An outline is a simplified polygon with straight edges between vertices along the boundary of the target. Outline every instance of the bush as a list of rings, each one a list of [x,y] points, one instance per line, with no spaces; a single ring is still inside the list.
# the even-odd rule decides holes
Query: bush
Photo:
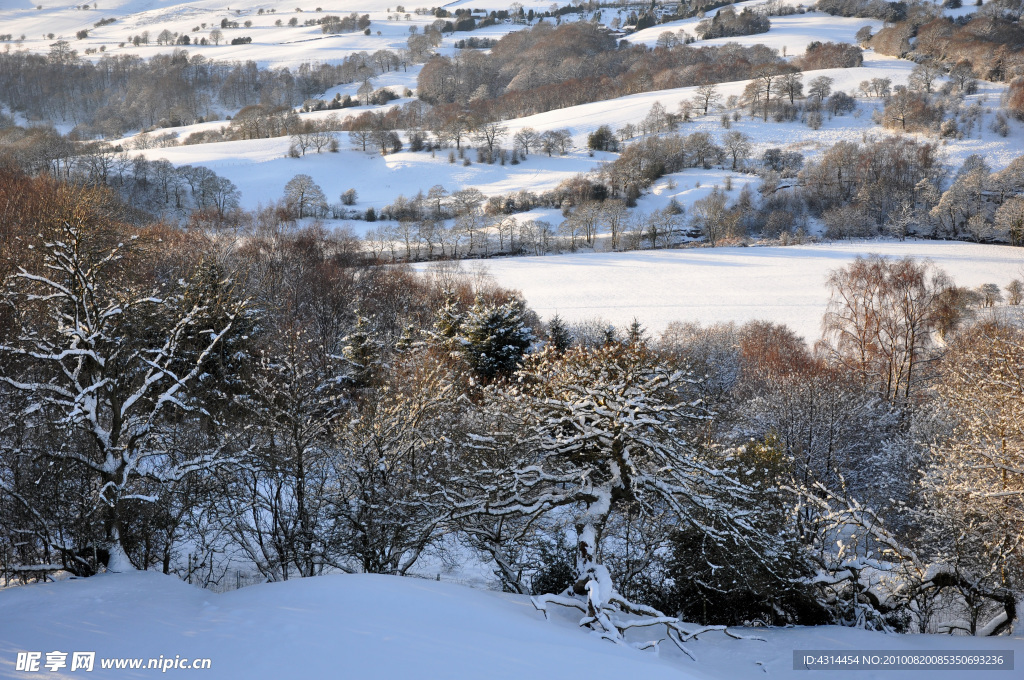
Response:
[[[1008,137],[1010,130],[1007,118],[1002,112],[998,112],[990,126],[991,130],[1002,137]]]
[[[803,166],[804,162],[804,158],[802,154],[798,152],[785,152],[778,148],[769,148],[762,154],[762,162],[764,167],[768,170],[775,172],[780,173],[784,176],[794,176]]]
[[[539,546],[539,560],[540,564],[531,581],[531,590],[534,595],[551,594],[558,594],[563,592],[574,584],[576,579],[575,559],[574,548],[568,544],[564,536],[559,535],[554,543],[544,542]]]

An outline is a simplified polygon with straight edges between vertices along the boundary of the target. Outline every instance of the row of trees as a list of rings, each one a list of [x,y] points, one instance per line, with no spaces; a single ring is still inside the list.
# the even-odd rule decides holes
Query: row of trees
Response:
[[[713,17],[701,21],[695,29],[696,36],[704,40],[727,37],[742,36],[768,32],[770,28],[770,21],[766,15],[747,7],[738,13],[732,7],[725,7],[716,12]]]
[[[365,82],[388,70],[407,66],[413,58],[405,51],[349,54],[338,63],[305,63],[295,68],[260,69],[255,62],[219,62],[179,49],[144,60],[135,55],[105,55],[95,61],[81,59],[65,40],[54,43],[48,56],[17,52],[0,54],[0,98],[11,110],[23,113],[30,119],[75,124],[79,137],[118,136],[130,130],[183,125],[221,118],[225,113],[249,106],[296,106],[340,83]]]
[[[62,181],[109,187],[117,192],[129,202],[136,214],[135,220],[143,220],[145,216],[160,215],[179,220],[194,212],[206,213],[218,220],[237,210],[241,194],[234,183],[204,166],[174,165],[164,159],[150,160],[145,157],[102,142],[74,143],[48,128],[31,128],[27,130],[12,129],[4,138],[6,152],[3,157],[5,164]]]
[[[1014,625],[1021,582],[1019,480],[1021,386],[1024,342],[1018,327],[958,317],[944,327],[944,343],[934,341],[954,286],[925,264],[871,258],[835,272],[823,343],[815,352],[785,328],[764,322],[710,328],[675,323],[656,341],[636,322],[628,329],[551,319],[545,327],[514,295],[446,263],[419,276],[395,267],[363,266],[345,242],[314,230],[285,233],[270,212],[260,214],[244,240],[231,242],[154,226],[134,229],[117,220],[118,205],[106,192],[7,174],[4,178],[4,287],[0,333],[0,396],[9,415],[0,432],[0,559],[6,577],[65,569],[84,576],[101,569],[158,568],[204,585],[216,584],[229,564],[247,563],[271,581],[341,570],[408,574],[431,549],[458,549],[492,566],[497,582],[512,592],[535,593],[539,609],[562,605],[581,610],[583,624],[616,641],[633,625],[657,625],[677,645],[692,632],[675,615],[710,623],[831,622],[880,628],[934,630],[939,624],[994,634]]]
[[[732,44],[716,47],[695,47],[680,45],[652,49],[642,45],[617,45],[614,39],[599,27],[588,23],[575,23],[554,27],[544,23],[503,37],[488,53],[466,50],[453,57],[437,57],[426,63],[418,79],[419,97],[429,103],[456,103],[484,116],[510,118],[652,90],[748,79],[759,68],[772,67],[782,71],[794,69],[773,50],[761,45],[748,47]]]

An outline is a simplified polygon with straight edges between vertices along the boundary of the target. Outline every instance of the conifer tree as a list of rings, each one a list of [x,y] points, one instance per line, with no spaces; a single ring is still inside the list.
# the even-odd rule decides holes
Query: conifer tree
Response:
[[[551,346],[558,352],[563,352],[571,346],[572,342],[572,335],[565,323],[558,314],[553,316],[548,325],[548,339]]]
[[[378,366],[380,362],[381,350],[380,344],[373,336],[369,319],[359,314],[355,330],[343,339],[344,345],[342,353],[350,366],[349,380],[358,388],[366,387],[372,384]]]
[[[464,316],[463,312],[459,310],[457,302],[453,295],[449,292],[446,296],[444,304],[435,314],[434,330],[430,334],[431,339],[438,344],[450,347],[454,347],[461,332]]]
[[[479,374],[488,379],[511,374],[517,367],[533,340],[533,333],[524,320],[521,302],[513,301],[499,305],[489,304],[479,297],[466,315],[460,340],[462,356]]]

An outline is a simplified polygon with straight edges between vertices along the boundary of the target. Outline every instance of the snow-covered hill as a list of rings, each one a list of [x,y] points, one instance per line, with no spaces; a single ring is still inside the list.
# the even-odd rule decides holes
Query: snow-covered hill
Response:
[[[363,680],[411,678],[455,680],[553,678],[564,680],[642,678],[646,680],[808,678],[807,670],[793,670],[793,650],[1014,650],[1019,659],[1024,652],[1024,637],[986,639],[919,635],[886,635],[836,627],[735,630],[743,636],[763,638],[739,640],[711,631],[689,645],[695,661],[663,645],[658,653],[612,644],[578,628],[569,613],[559,613],[547,622],[526,598],[419,579],[369,575],[337,575],[255,586],[219,595],[190,586],[175,578],[153,573],[129,573],[0,590],[0,677],[25,678],[40,675],[15,671],[17,652],[31,651],[68,653],[68,667],[41,675],[54,678],[80,678],[85,671],[70,671],[71,651],[95,651],[95,669],[84,677],[125,679],[187,675],[192,671],[101,669],[101,659],[193,659],[210,659],[210,670],[197,671],[195,676],[223,680],[278,680],[286,678],[347,678]],[[856,672],[858,680],[880,678],[906,680],[931,678],[935,672],[901,671]],[[1012,671],[986,673],[993,680],[1014,676]]]
[[[675,319],[738,320],[767,316],[789,324],[809,339],[816,336],[826,293],[822,285],[825,271],[864,251],[937,257],[963,285],[1006,281],[1021,275],[1018,253],[960,245],[887,245],[818,250],[713,251],[603,255],[595,261],[574,256],[506,261],[490,266],[500,283],[523,290],[531,304],[546,316],[558,311],[570,318],[597,316],[622,324],[637,315],[654,330]],[[567,155],[550,157],[534,150],[524,163],[503,165],[449,160],[448,148],[431,153],[404,151],[383,157],[356,149],[346,133],[338,134],[339,152],[289,158],[290,137],[219,142],[141,149],[134,135],[111,141],[151,160],[166,159],[176,166],[203,165],[232,181],[241,192],[240,206],[249,210],[281,199],[286,182],[299,173],[310,175],[333,204],[347,189],[357,190],[357,211],[387,207],[401,194],[410,197],[440,185],[450,193],[472,186],[490,196],[526,190],[540,194],[617,158],[617,154],[586,151],[587,136],[604,124],[614,130],[640,122],[657,102],[673,113],[693,97],[696,87],[649,91],[504,121],[507,147],[515,133],[529,127],[541,132],[568,129],[576,146]],[[253,59],[263,66],[291,66],[312,60],[337,61],[355,52],[403,48],[412,29],[420,31],[434,20],[433,14],[379,0],[326,0],[318,5],[279,7],[261,0],[240,0],[227,6],[216,0],[105,0],[88,9],[49,0],[18,2],[0,9],[0,23],[14,35],[27,34],[12,47],[45,54],[52,41],[49,32],[67,38],[79,52],[104,46],[106,54],[129,54],[146,57],[173,49],[169,46],[120,44],[131,34],[147,29],[153,37],[163,28],[203,37],[223,19],[253,25],[225,31],[225,37],[251,35],[253,44],[188,46],[189,52],[220,61]],[[717,109],[680,126],[680,134],[705,132],[718,142],[730,131],[747,135],[755,160],[769,147],[799,152],[810,162],[839,141],[865,142],[892,134],[876,122],[884,100],[857,93],[860,82],[888,78],[894,86],[906,84],[914,63],[868,51],[860,68],[805,71],[805,82],[822,75],[833,79],[833,89],[857,96],[856,110],[845,116],[827,117],[819,130],[798,122],[767,122],[740,107]],[[1006,84],[983,82],[963,102],[978,109],[978,122],[961,138],[949,139],[918,132],[916,141],[936,144],[941,162],[953,171],[970,155],[981,156],[992,170],[1001,170],[1020,154],[1021,123],[1011,119],[1007,138],[989,128]],[[880,21],[835,17],[810,12],[772,18],[769,32],[695,44],[769,45],[793,59],[813,40],[852,42],[860,26],[881,27]],[[733,198],[745,186],[755,190],[761,181],[756,175],[731,172],[726,161],[719,169],[688,168],[660,179],[639,201],[637,213],[647,214],[674,200],[687,210],[714,187],[734,185]],[[371,34],[323,35],[318,26],[302,24],[328,13],[346,14],[352,11],[371,14]],[[414,89],[421,64],[378,75],[374,87],[388,87],[401,96]],[[498,37],[523,26],[502,22],[476,31],[445,36],[438,53],[456,55],[455,40],[467,37]],[[699,17],[654,26],[627,36],[630,42],[653,45],[664,31],[693,30]],[[385,110],[411,101],[405,98],[383,105],[299,114],[307,120]],[[157,131],[176,134],[179,142],[195,132],[218,130],[229,123],[219,120]],[[748,80],[720,83],[722,103],[742,95]],[[517,219],[544,219],[556,226],[563,218],[557,210],[545,209],[519,215]],[[330,87],[322,96],[355,95],[359,82]],[[603,8],[601,21],[624,18],[624,10]],[[444,7],[504,8],[459,1]],[[355,222],[355,232],[363,233],[380,223]],[[92,28],[100,17],[115,18],[115,23]],[[88,28],[88,38],[72,40],[75,31]],[[548,9],[547,3],[526,3],[526,8]],[[737,4],[737,9],[762,4],[753,0]],[[723,126],[722,111],[737,118]],[[563,21],[582,18],[570,13]]]
[[[224,30],[220,44],[183,46],[189,53],[221,62],[252,60],[262,67],[295,67],[313,61],[337,63],[353,53],[404,49],[411,30],[421,31],[436,19],[432,14],[382,0],[335,0],[281,7],[262,0],[241,0],[226,4],[218,0],[96,0],[95,7],[45,0],[18,0],[0,8],[0,25],[15,38],[9,48],[45,54],[55,39],[67,39],[80,56],[95,60],[105,55],[131,55],[145,58],[177,48],[154,42],[163,29],[203,39],[225,19],[241,26]],[[328,158],[287,159],[288,137],[239,142],[200,144],[144,151],[149,159],[165,158],[176,165],[205,165],[231,180],[241,191],[241,206],[250,209],[281,197],[284,184],[297,173],[309,174],[333,201],[339,192],[354,187],[362,200],[359,208],[388,206],[400,193],[410,196],[440,183],[449,191],[476,186],[488,196],[523,189],[536,192],[551,190],[561,181],[594,168],[603,160],[586,154],[587,136],[603,124],[615,129],[642,121],[656,101],[671,112],[694,95],[695,87],[652,91],[579,105],[507,121],[506,148],[516,132],[528,126],[540,131],[569,129],[577,149],[568,156],[545,159],[536,156],[523,166],[456,167],[447,165],[447,154],[400,154],[385,160],[355,150],[343,132],[340,136],[341,154]],[[754,159],[772,146],[801,152],[809,161],[838,141],[858,142],[891,134],[872,119],[882,107],[882,99],[860,96],[855,113],[827,119],[817,131],[797,121],[778,123],[744,115],[730,127],[750,137]],[[794,59],[813,41],[854,42],[859,27],[881,28],[880,21],[808,13],[773,17],[768,33],[696,42],[696,46],[732,43],[747,46],[764,44]],[[978,103],[984,108],[975,130],[955,142],[917,134],[918,140],[941,143],[943,162],[955,170],[969,154],[981,154],[995,171],[1020,154],[1021,124],[1010,120],[1011,136],[1002,138],[988,128],[1006,85],[981,81],[979,91],[966,97],[965,104]],[[833,78],[833,89],[855,94],[861,81],[887,77],[894,86],[906,84],[914,63],[868,51],[861,68],[805,71],[805,83],[818,76]],[[370,14],[370,31],[324,35],[318,25],[303,25],[328,14],[344,15],[353,12]],[[437,50],[441,55],[456,55],[455,41],[469,37],[498,38],[524,26],[502,22],[472,32],[447,35]],[[374,87],[390,87],[400,95],[415,88],[421,64],[375,76]],[[630,42],[653,45],[664,31],[694,31],[699,17],[654,26],[627,36]],[[708,132],[717,141],[726,133],[717,110],[681,127],[681,133]],[[176,133],[179,142],[193,132],[223,128],[225,120],[159,131]],[[747,80],[719,84],[721,99],[742,95]],[[504,6],[467,2],[446,3],[445,8],[508,9]],[[355,95],[359,82],[331,88],[321,96],[330,99],[336,93]],[[342,118],[371,109],[384,111],[406,99],[381,107],[360,107],[337,112]],[[601,21],[623,20],[629,11],[604,8]],[[150,44],[133,45],[130,38],[147,30]],[[680,194],[677,198],[685,207],[700,196]],[[250,37],[252,44],[229,45],[231,38]],[[736,10],[761,5],[760,0],[737,3]],[[526,8],[548,9],[549,3],[527,3]],[[811,3],[785,0],[784,5],[808,7]],[[134,149],[131,138],[111,141]],[[567,14],[564,22],[594,16]],[[302,114],[305,118],[321,118],[329,112]],[[113,23],[95,26],[100,19],[114,19]],[[89,32],[83,39],[74,37],[81,29]],[[672,178],[683,185],[687,178]],[[700,174],[690,169],[682,175]]]

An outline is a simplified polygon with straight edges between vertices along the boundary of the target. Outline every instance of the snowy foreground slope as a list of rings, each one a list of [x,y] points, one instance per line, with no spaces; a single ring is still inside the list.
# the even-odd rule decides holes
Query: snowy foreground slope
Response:
[[[986,282],[1004,286],[1015,278],[1024,278],[1024,251],[1018,248],[942,241],[867,241],[783,247],[730,247],[492,259],[485,266],[500,286],[520,290],[527,302],[546,320],[556,313],[569,322],[599,318],[619,326],[627,326],[635,316],[652,332],[660,332],[672,321],[698,321],[704,324],[733,321],[741,323],[759,318],[785,324],[811,343],[820,336],[820,323],[830,295],[825,281],[829,271],[845,266],[857,256],[875,253],[890,257],[926,258],[948,273],[957,285],[974,288]]]
[[[158,670],[101,670],[98,660],[94,671],[23,673],[14,670],[17,651],[95,651],[98,659],[106,657],[210,657],[211,667],[195,676],[220,679],[349,678],[445,678],[452,679],[609,678],[653,680],[699,678],[828,677],[828,672],[793,671],[793,649],[864,650],[1012,650],[1024,662],[1024,637],[983,639],[944,636],[886,635],[836,627],[736,630],[739,634],[761,636],[765,641],[730,639],[720,633],[709,633],[690,646],[697,662],[663,646],[660,655],[611,644],[577,628],[568,614],[545,621],[525,598],[418,579],[368,575],[339,575],[255,586],[219,595],[190,586],[175,578],[153,573],[131,573],[15,588],[0,592],[0,677],[80,677],[141,678],[162,675]],[[924,678],[934,674],[908,671],[858,671],[838,674],[849,678]],[[989,671],[984,678],[1021,677],[1013,671]],[[168,676],[189,675],[192,671],[171,669]]]

